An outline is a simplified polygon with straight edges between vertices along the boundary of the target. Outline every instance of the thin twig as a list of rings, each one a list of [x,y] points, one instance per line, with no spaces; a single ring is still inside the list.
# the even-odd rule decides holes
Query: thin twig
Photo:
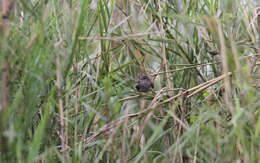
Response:
[[[226,79],[224,78],[228,76],[232,74],[231,73],[230,71],[226,76],[225,74],[220,76],[221,77],[214,78],[216,79],[210,80],[212,81],[207,84],[201,87],[187,96],[187,98],[189,98],[202,91],[211,86],[224,79]]]
[[[136,98],[140,96],[141,95],[137,95],[133,96],[130,96],[119,100],[119,102],[128,100]]]
[[[163,32],[147,32],[145,33],[141,33],[131,34],[123,36],[117,37],[101,37],[97,36],[91,37],[79,37],[79,40],[103,40],[118,41],[129,40],[133,40],[133,39],[135,40],[141,37],[143,37],[149,35],[159,34]]]
[[[213,62],[215,63],[210,63],[202,64],[191,66],[186,67],[173,70],[163,71],[156,73],[151,74],[151,76],[155,76],[159,74],[170,73],[184,70],[194,68],[201,66],[205,66],[215,64],[222,63],[220,62]]]

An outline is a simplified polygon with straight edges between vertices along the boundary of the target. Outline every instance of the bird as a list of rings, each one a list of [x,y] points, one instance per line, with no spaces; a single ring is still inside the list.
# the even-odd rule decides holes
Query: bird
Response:
[[[138,92],[147,92],[154,88],[154,84],[153,83],[148,76],[147,77],[144,73],[140,73],[139,75],[138,73],[138,82],[135,87]]]

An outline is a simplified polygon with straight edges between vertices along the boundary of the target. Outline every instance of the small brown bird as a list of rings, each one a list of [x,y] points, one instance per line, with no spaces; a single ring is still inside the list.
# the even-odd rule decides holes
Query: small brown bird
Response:
[[[138,76],[138,80],[139,78],[137,85],[134,87],[138,90],[136,91],[143,92],[147,92],[151,90],[151,88],[154,88],[154,86],[153,82],[149,79],[149,77],[142,73],[141,72]]]

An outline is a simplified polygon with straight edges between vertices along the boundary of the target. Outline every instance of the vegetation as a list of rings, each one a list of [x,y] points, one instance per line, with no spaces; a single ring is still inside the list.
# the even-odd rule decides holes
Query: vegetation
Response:
[[[258,162],[260,158],[260,84],[259,77],[260,43],[260,3],[256,0],[153,0],[49,0],[19,0],[10,2],[8,8],[3,4],[0,32],[1,97],[0,126],[0,162],[172,162],[222,162]],[[136,91],[137,77],[141,72],[147,74],[154,83],[154,90],[145,93]]]

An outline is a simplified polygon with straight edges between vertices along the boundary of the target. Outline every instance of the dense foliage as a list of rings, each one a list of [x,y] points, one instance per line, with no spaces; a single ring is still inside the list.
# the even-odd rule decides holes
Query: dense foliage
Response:
[[[0,162],[152,162],[256,162],[260,160],[260,83],[259,79],[260,51],[260,3],[256,0],[104,0],[20,0],[10,3],[9,18],[3,17],[0,31],[1,98],[0,119]],[[145,93],[136,91],[137,76],[142,72],[154,82],[154,90]],[[3,22],[7,20],[7,26]]]

